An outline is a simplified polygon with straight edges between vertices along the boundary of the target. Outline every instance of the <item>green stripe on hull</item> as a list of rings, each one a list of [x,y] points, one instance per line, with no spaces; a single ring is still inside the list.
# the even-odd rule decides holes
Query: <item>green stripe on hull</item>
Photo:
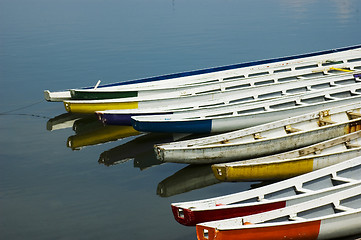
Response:
[[[71,96],[72,99],[77,100],[94,100],[109,99],[120,98],[137,97],[138,95],[138,91],[123,91],[119,92],[113,91],[105,92],[107,91],[84,91],[70,90]]]

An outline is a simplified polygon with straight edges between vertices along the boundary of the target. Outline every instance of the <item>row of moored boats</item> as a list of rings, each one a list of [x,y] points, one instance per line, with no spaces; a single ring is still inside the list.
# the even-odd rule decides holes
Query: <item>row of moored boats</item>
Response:
[[[266,186],[220,197],[172,204],[172,211],[176,220],[183,225],[196,226],[197,239],[329,239],[361,233],[361,45],[279,58],[166,75],[104,85],[97,84],[93,87],[89,87],[56,92],[44,91],[46,101],[63,101],[66,111],[76,114],[95,114],[104,125],[125,125],[139,132],[160,132],[190,134],[208,134],[208,136],[156,144],[153,149],[159,161],[192,164],[211,164],[214,175],[221,181],[280,181]]]

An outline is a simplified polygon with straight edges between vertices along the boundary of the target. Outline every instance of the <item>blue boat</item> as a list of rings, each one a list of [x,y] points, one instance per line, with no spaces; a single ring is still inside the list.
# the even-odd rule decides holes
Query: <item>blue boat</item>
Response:
[[[356,103],[361,101],[361,83],[356,83],[343,86],[333,87],[326,89],[311,91],[309,93],[297,94],[290,96],[285,96],[267,100],[257,101],[251,103],[231,105],[220,107],[214,107],[206,109],[195,110],[179,113],[149,116],[132,116],[132,124],[135,129],[142,132],[166,132],[189,133],[205,133],[224,132],[236,130],[254,126],[295,116],[315,111],[319,111],[347,104]]]

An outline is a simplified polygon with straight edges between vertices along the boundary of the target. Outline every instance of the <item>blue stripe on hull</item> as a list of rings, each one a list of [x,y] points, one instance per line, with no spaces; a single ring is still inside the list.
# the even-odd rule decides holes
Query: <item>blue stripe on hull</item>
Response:
[[[132,115],[128,114],[101,114],[101,120],[104,124],[111,125],[119,125],[130,126],[131,124],[131,119]]]
[[[173,112],[164,112],[160,113],[154,112],[155,113],[151,113],[133,114],[112,114],[104,113],[98,114],[99,118],[104,124],[109,125],[114,125],[131,126],[131,117],[133,116],[148,115],[167,114],[173,114]]]
[[[209,133],[211,132],[212,120],[185,121],[175,122],[142,122],[132,119],[131,122],[133,126],[137,131],[144,132],[158,132],[179,133]]]
[[[152,77],[133,80],[126,81],[103,85],[98,86],[98,88],[124,85],[138,83],[149,82],[176,78],[196,75],[216,72],[220,71],[229,70],[246,67],[249,67],[258,65],[274,63],[282,61],[288,61],[308,57],[312,57],[327,54],[339,52],[356,49],[361,47],[361,45],[352,46],[343,48],[341,48],[328,50],[316,52],[297,55],[285,57],[275,58],[273,59],[261,60],[249,62],[224,66],[210,68],[198,70],[184,72],[164,75]],[[89,87],[84,89],[90,89],[94,87]]]

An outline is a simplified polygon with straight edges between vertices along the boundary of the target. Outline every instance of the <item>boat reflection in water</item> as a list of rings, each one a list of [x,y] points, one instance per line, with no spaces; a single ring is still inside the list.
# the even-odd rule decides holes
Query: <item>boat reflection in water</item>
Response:
[[[160,143],[164,143],[174,141],[189,135],[178,135],[166,133],[143,133],[130,141],[109,150],[103,152],[100,156],[98,162],[107,166],[115,165],[126,162],[129,160],[134,160],[134,167],[143,170],[153,166],[162,164],[162,162],[156,158],[156,156],[154,153],[154,145]]]
[[[103,164],[106,166],[111,166],[124,163],[128,161],[133,160],[134,164],[134,168],[139,168],[140,170],[144,170],[151,167],[162,164],[162,162],[158,160],[155,156],[154,152],[150,149],[146,151],[142,151],[139,153],[134,153],[133,155],[129,154],[129,157],[127,153],[128,152],[122,152],[126,154],[123,155],[119,147],[122,147],[120,146],[113,149],[115,150],[111,149],[102,153],[99,158],[98,162],[99,164]],[[126,151],[127,147],[125,145],[122,149]],[[119,151],[119,155],[115,154]]]
[[[100,122],[95,114],[82,114],[66,113],[57,116],[51,119],[47,123],[47,129],[50,131],[68,128],[72,128],[76,135],[70,136],[67,140],[67,146],[73,150],[79,150],[83,147],[87,146],[100,144],[132,136],[140,135],[141,133],[137,131],[131,126],[105,126]]]
[[[111,141],[115,141],[119,139],[137,135],[142,134],[135,130],[130,126],[102,126],[98,128],[88,132],[84,132],[69,137],[67,141],[67,146],[74,150],[78,150],[83,147],[93,145],[105,143]]]
[[[162,197],[168,197],[187,192],[194,190],[199,189],[213,185],[222,182],[217,179],[214,175],[212,171],[211,165],[189,165],[170,176],[159,183],[157,189],[157,194]]]
[[[79,119],[93,118],[95,116],[92,114],[82,114],[68,113],[64,113],[48,120],[46,127],[47,130],[51,131],[69,128],[72,128],[75,121]]]
[[[143,170],[153,166],[162,164],[162,162],[156,158],[154,151],[154,145],[157,144],[170,142],[181,139],[188,139],[201,136],[194,134],[191,135],[187,134],[157,133],[143,133],[131,140],[118,146],[104,152],[100,154],[98,162],[107,166],[119,164],[126,162],[130,160],[134,160],[134,167]]]
[[[101,129],[105,126],[96,118],[96,116],[92,114],[91,116],[85,118],[81,118],[77,120],[73,123],[73,128],[72,126],[73,131],[77,134],[82,134],[95,131],[96,130]]]

